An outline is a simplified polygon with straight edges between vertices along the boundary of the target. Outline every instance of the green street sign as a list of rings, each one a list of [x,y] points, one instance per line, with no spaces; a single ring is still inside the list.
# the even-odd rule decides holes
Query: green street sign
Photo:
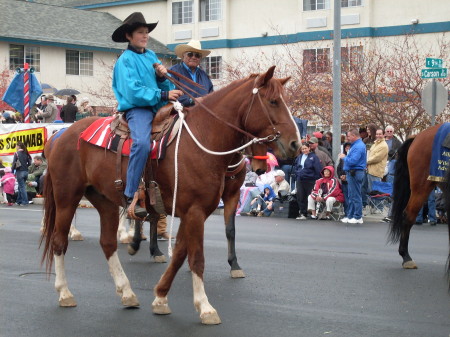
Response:
[[[442,78],[446,78],[448,74],[448,69],[446,68],[435,68],[431,69],[422,69],[421,72],[421,78],[425,79]]]
[[[442,68],[443,62],[443,60],[442,59],[432,58],[426,58],[426,67],[431,68]]]

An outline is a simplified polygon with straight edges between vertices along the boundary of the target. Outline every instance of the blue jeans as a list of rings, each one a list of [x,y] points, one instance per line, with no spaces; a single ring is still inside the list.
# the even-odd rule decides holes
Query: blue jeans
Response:
[[[130,131],[131,131],[132,144],[129,159],[127,173],[127,178],[125,192],[126,197],[133,197],[135,192],[138,190],[140,180],[147,160],[149,156],[151,144],[150,143],[151,138],[152,122],[155,114],[150,110],[145,108],[134,108],[127,111],[126,116]]]
[[[348,190],[348,185],[347,183],[345,184],[341,184],[341,188],[344,195],[344,205],[343,203],[344,209],[344,216],[348,218],[348,197],[349,199]]]
[[[290,185],[290,189],[291,191],[295,189],[296,183],[296,179],[295,170],[294,170],[292,165],[283,165],[279,168],[285,173],[285,179]]]
[[[367,177],[368,187],[367,191],[370,192],[373,190],[372,187],[374,181],[380,182],[382,178],[374,176],[367,173]]]
[[[18,184],[18,196],[16,202],[18,204],[28,205],[28,199],[26,189],[26,182],[28,175],[28,171],[25,171],[20,170],[16,171],[16,176]]]
[[[368,175],[366,171],[364,169],[364,175],[363,180],[361,186],[361,194],[363,208],[364,207],[368,205],[368,198],[367,194],[370,192],[368,184]]]
[[[428,218],[429,222],[437,222],[436,213],[435,191],[434,189],[433,189],[429,196],[427,201],[428,205]],[[416,218],[416,222],[418,222],[422,223],[423,221],[423,207],[422,207],[419,212]]]
[[[348,208],[347,217],[350,219],[354,218],[359,220],[362,216],[362,207],[361,188],[364,178],[365,174],[364,170],[356,170],[353,177],[348,170],[346,173],[348,184]]]

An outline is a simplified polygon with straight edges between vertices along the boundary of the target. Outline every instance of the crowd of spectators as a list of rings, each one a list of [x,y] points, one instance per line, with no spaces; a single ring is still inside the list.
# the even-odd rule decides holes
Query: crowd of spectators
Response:
[[[42,195],[45,175],[47,167],[45,159],[41,156],[37,155],[33,158],[29,155],[25,144],[18,142],[17,147],[17,151],[14,156],[12,166],[4,166],[0,158],[0,202],[9,206],[17,205],[18,206],[26,206],[33,202],[33,198]]]
[[[324,215],[320,219],[330,220],[333,211],[338,209],[342,204],[343,217],[341,221],[347,223],[363,223],[363,217],[372,214],[381,214],[383,210],[379,204],[369,204],[369,198],[378,192],[373,188],[374,182],[385,182],[392,185],[394,177],[397,152],[402,143],[394,134],[394,127],[388,126],[384,129],[374,124],[369,124],[366,128],[352,129],[341,137],[341,154],[333,161],[332,154],[332,142],[333,136],[331,132],[316,132],[303,138],[302,145],[297,158],[290,160],[280,160],[273,166],[269,165],[267,173],[257,176],[248,165],[246,181],[241,189],[241,197],[237,211],[237,215],[270,216],[273,212],[274,201],[282,196],[278,194],[279,190],[273,184],[277,184],[281,181],[288,186],[286,193],[296,197],[299,212],[297,220],[314,219],[319,218],[318,210]],[[439,212],[436,212],[435,191],[433,191],[424,207],[420,212],[416,220],[417,225],[427,222],[434,226],[438,220]],[[382,221],[390,222],[390,208],[387,215]]]

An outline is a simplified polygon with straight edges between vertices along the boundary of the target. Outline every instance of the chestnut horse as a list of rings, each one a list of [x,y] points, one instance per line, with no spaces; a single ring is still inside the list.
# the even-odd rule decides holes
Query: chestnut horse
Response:
[[[203,250],[204,222],[216,208],[223,191],[225,174],[234,154],[233,150],[239,147],[245,137],[266,138],[277,157],[284,158],[296,156],[300,141],[298,129],[284,101],[284,85],[289,79],[274,79],[274,65],[265,73],[235,81],[220,90],[205,96],[202,102],[188,110],[179,142],[172,143],[167,150],[165,159],[157,163],[148,160],[145,171],[153,170],[155,180],[159,184],[166,211],[170,214],[174,203],[175,215],[181,218],[172,258],[166,270],[154,289],[155,297],[152,306],[154,314],[170,314],[167,295],[177,272],[187,257],[192,276],[194,304],[203,324],[217,324],[221,322],[219,316],[208,300],[204,287],[203,277],[205,260]],[[55,260],[55,287],[59,294],[60,306],[75,306],[76,302],[68,287],[64,266],[64,256],[67,249],[70,224],[79,202],[83,195],[94,205],[100,216],[100,242],[116,286],[116,291],[125,306],[139,306],[138,301],[122,268],[117,253],[117,232],[119,216],[119,207],[122,203],[122,196],[115,190],[115,154],[80,140],[79,135],[97,118],[88,118],[76,122],[60,136],[60,141],[55,142],[48,158],[48,169],[45,187],[45,230],[42,237],[45,241],[43,260],[47,260],[47,268],[49,272]],[[122,179],[125,180],[127,158],[122,159]],[[231,153],[220,156],[210,151]],[[147,209],[151,211],[147,197]]]
[[[390,241],[393,243],[400,241],[399,248],[399,253],[403,259],[402,267],[406,269],[417,269],[417,265],[409,255],[408,246],[410,231],[415,221],[417,214],[426,201],[432,190],[438,185],[442,189],[446,203],[447,214],[450,214],[450,170],[447,170],[447,181],[440,183],[434,181],[428,180],[434,138],[440,126],[436,125],[425,130],[414,137],[406,140],[398,150],[398,158],[396,163],[395,172],[393,193],[392,222],[390,228]],[[447,262],[447,274],[449,274],[450,266],[449,267],[450,256],[450,252]],[[448,217],[449,237],[450,239],[450,217]]]

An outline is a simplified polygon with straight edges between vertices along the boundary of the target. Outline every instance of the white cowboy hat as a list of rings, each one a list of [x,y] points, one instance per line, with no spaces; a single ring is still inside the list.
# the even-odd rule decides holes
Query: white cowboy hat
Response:
[[[192,39],[192,40],[188,42],[190,43],[177,45],[175,48],[175,52],[176,54],[179,58],[183,58],[183,54],[190,51],[193,52],[197,52],[202,54],[202,58],[210,54],[212,52],[209,50],[202,50],[201,44],[200,41]]]

